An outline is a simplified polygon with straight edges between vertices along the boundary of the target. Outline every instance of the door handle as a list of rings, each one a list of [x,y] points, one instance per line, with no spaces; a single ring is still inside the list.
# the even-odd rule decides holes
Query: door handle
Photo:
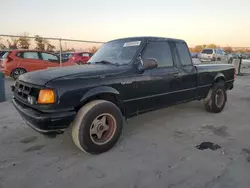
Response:
[[[179,72],[177,73],[173,73],[173,75],[175,78],[179,78],[181,75]]]

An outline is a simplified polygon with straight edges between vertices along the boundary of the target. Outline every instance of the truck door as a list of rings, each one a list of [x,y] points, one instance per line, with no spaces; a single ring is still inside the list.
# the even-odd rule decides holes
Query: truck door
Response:
[[[145,71],[137,76],[138,81],[133,83],[135,89],[136,87],[136,92],[138,97],[137,100],[133,100],[131,104],[136,108],[138,113],[152,109],[161,108],[159,107],[167,106],[176,102],[177,102],[177,98],[175,96],[175,92],[182,88],[182,84],[180,81],[178,68],[174,64],[170,47],[168,41],[152,41],[147,44],[142,53],[142,60],[148,58],[152,58],[156,59],[158,63],[158,67],[150,70]]]
[[[178,79],[179,80],[178,84],[178,90],[175,95],[176,98],[179,102],[192,100],[196,97],[197,83],[197,73],[196,69],[193,64],[189,50],[187,44],[184,42],[178,42],[174,41],[170,43],[171,45],[172,50],[175,63],[178,67],[180,72]]]

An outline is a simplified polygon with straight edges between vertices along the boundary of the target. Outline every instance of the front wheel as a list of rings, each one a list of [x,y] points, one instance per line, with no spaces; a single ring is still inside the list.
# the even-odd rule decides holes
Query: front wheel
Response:
[[[113,147],[117,142],[121,134],[123,125],[123,120],[121,112],[119,108],[115,104],[108,101],[102,100],[95,100],[88,103],[81,108],[78,113],[72,125],[72,136],[73,140],[77,147],[86,152],[92,154],[99,154],[107,151]]]
[[[222,82],[215,83],[215,84],[210,90],[208,94],[208,95],[204,101],[205,107],[207,111],[215,113],[220,113],[224,108],[225,104],[227,100],[227,95],[225,87],[225,83],[221,81]]]

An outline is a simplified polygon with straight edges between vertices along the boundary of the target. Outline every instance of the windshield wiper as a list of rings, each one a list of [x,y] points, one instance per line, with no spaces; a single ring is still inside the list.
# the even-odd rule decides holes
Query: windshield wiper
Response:
[[[112,63],[108,61],[104,60],[96,62],[93,63],[100,64],[108,64],[118,66],[121,64],[117,63]]]
[[[110,62],[105,60],[101,60],[103,61],[95,62],[97,64],[114,64]]]

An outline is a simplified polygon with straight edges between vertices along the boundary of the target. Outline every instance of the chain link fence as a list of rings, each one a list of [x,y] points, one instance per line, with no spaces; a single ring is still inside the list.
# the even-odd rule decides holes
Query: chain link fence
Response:
[[[104,42],[99,41],[77,40],[58,38],[52,38],[42,37],[38,35],[34,36],[28,36],[6,35],[0,35],[0,50],[11,50],[15,49],[32,50],[36,50],[44,52],[48,52],[57,55],[61,67],[63,62],[67,59],[74,62],[78,64],[84,64],[100,47]],[[233,59],[237,59],[240,57],[236,54],[241,53],[242,55],[242,60],[240,66],[240,72],[244,74],[245,73],[249,73],[250,67],[250,48],[238,48],[226,47],[225,50],[232,50],[231,55]],[[205,45],[199,45],[195,47],[190,49],[191,52],[196,52],[196,58],[193,58],[194,63],[197,64],[204,63],[199,61],[198,55],[201,49],[205,48]],[[214,61],[209,63],[229,63],[228,61],[224,61]],[[209,47],[217,47],[216,45],[208,46]]]
[[[58,56],[60,62],[60,66],[61,66],[63,61],[71,56],[71,57],[75,55],[77,56],[76,60],[72,59],[72,61],[76,61],[76,63],[85,63],[84,61],[88,60],[100,47],[104,42],[97,41],[77,40],[58,38],[52,38],[42,37],[38,35],[34,36],[35,37],[27,36],[5,35],[0,35],[0,50],[12,50],[16,49],[29,50],[37,50],[39,51],[52,53]]]

